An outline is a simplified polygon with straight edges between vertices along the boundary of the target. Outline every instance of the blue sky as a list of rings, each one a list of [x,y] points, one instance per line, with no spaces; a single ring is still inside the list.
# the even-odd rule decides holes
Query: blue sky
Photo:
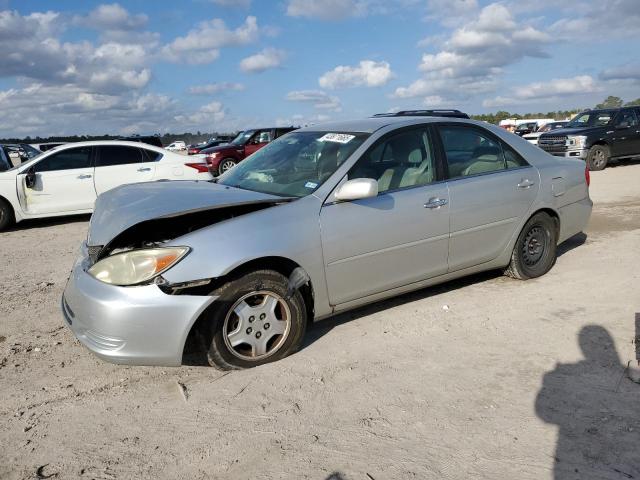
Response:
[[[520,112],[590,107],[611,93],[630,101],[640,96],[640,0],[538,0],[534,2],[507,0],[185,0],[178,2],[132,0],[112,3],[93,1],[0,1],[0,107],[0,136],[200,131],[222,131],[276,124],[304,124],[366,116],[373,113],[416,108],[458,108],[473,114],[503,109]]]

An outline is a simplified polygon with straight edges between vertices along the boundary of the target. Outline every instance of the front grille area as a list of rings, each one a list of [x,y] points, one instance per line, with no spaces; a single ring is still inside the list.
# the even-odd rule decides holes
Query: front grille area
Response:
[[[568,137],[564,136],[546,136],[540,138],[538,142],[538,146],[547,152],[553,155],[558,155],[563,156],[567,149],[566,142]]]
[[[559,143],[565,144],[568,137],[564,136],[546,136],[542,138],[541,137],[541,142],[556,144]]]
[[[92,266],[96,262],[101,251],[103,247],[103,246],[98,245],[100,246],[87,246],[87,252]]]

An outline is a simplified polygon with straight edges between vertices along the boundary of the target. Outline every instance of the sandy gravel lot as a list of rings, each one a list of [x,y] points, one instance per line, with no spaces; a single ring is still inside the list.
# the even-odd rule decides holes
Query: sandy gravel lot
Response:
[[[0,235],[0,479],[46,478],[315,479],[640,479],[640,386],[626,379],[624,366],[633,356],[634,314],[640,311],[640,164],[631,163],[591,174],[595,210],[587,234],[563,245],[557,264],[547,276],[523,283],[490,273],[402,296],[316,324],[301,352],[279,363],[225,375],[208,367],[155,368],[114,366],[96,359],[78,343],[64,325],[58,306],[66,277],[87,228],[87,217],[26,223]]]

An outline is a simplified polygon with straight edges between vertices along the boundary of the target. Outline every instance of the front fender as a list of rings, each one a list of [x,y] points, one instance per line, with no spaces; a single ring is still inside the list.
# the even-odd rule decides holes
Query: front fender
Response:
[[[192,248],[191,253],[175,266],[162,275],[169,283],[180,283],[203,279],[222,277],[244,264],[266,257],[282,257],[290,260],[301,266],[308,275],[314,288],[315,310],[317,318],[331,313],[331,308],[328,302],[320,233],[319,214],[322,202],[312,195],[292,202],[276,206],[224,221],[172,240],[170,245],[183,245]]]

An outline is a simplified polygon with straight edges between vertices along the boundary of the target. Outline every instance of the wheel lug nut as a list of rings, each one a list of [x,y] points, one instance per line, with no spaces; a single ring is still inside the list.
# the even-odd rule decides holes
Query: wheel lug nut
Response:
[[[260,316],[260,320],[264,320],[266,318],[266,314],[262,313]]]
[[[250,327],[248,328],[247,328],[246,332],[247,334],[251,334],[253,331],[254,330]]]
[[[269,323],[265,323],[264,326],[264,328],[265,330],[270,328],[270,324]]]
[[[255,319],[255,317],[254,316],[250,316],[248,320],[251,324]]]
[[[259,339],[261,337],[261,333],[259,330],[257,333],[256,331],[255,337]]]

